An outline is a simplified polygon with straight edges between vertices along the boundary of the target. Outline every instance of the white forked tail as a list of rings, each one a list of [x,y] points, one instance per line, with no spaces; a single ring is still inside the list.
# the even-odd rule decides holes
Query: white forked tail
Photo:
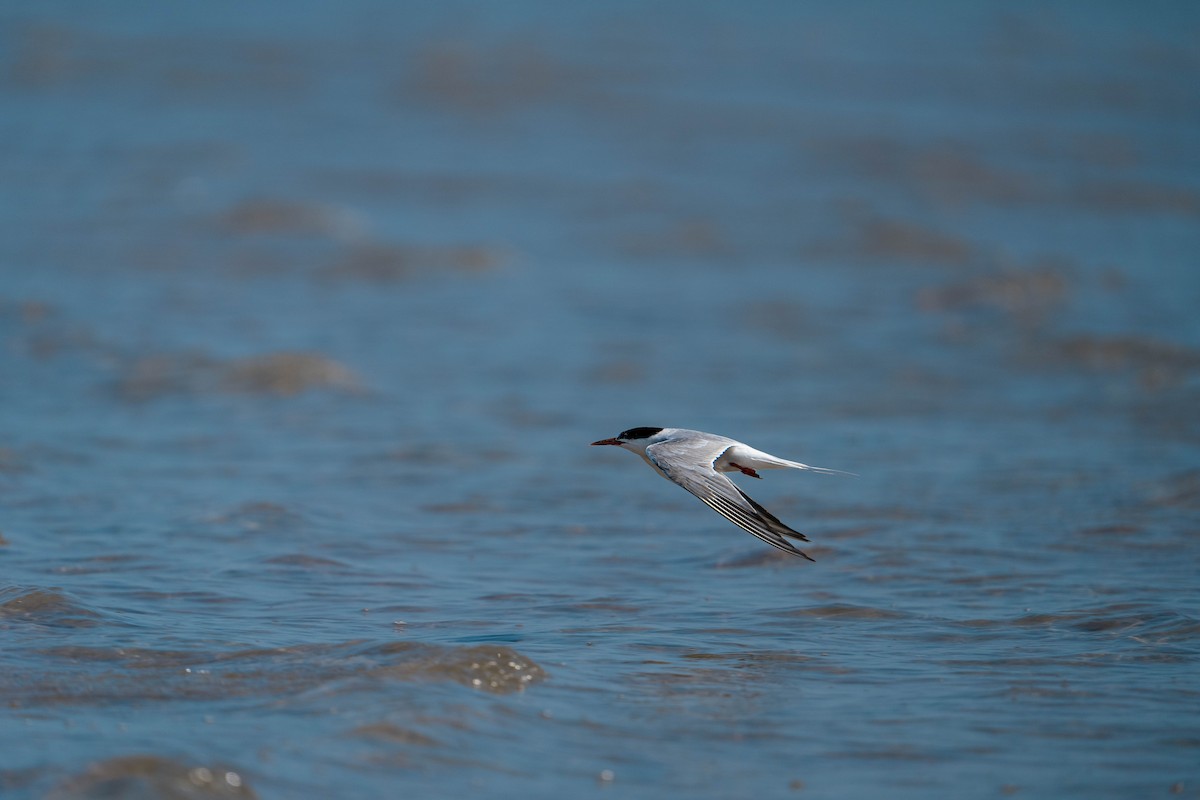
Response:
[[[813,466],[780,458],[760,451],[756,460],[761,464],[760,468],[794,468],[824,474],[849,476],[858,477],[855,473],[829,468]]]
[[[857,473],[835,469],[812,466],[796,462],[788,462],[789,466],[796,468],[823,474],[837,475],[858,477]]]
[[[799,462],[788,460],[737,442],[724,450],[714,461],[714,467],[721,471],[731,471],[731,469],[738,469],[744,472],[746,468],[763,470],[780,469],[797,469],[826,474],[854,476],[854,473],[828,468],[812,466]]]

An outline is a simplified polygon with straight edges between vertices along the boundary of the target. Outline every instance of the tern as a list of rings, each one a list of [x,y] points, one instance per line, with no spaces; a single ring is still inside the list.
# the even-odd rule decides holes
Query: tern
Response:
[[[636,427],[625,431],[615,437],[592,442],[593,446],[609,445],[621,447],[639,455],[659,474],[684,488],[722,516],[763,541],[783,551],[813,561],[811,557],[794,546],[789,539],[809,542],[805,535],[787,526],[739,488],[723,474],[739,472],[754,478],[761,478],[757,470],[776,469],[796,469],[828,474],[853,474],[783,459],[727,437],[699,431],[678,428]]]

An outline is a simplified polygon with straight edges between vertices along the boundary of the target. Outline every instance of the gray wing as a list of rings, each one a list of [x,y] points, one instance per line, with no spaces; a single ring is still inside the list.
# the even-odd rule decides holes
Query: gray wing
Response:
[[[730,445],[730,441],[710,441],[680,440],[663,442],[649,446],[646,450],[646,456],[665,476],[691,493],[726,519],[765,542],[777,548],[812,561],[814,560],[783,537],[808,541],[806,536],[790,528],[742,491],[725,476],[715,471],[713,464]]]

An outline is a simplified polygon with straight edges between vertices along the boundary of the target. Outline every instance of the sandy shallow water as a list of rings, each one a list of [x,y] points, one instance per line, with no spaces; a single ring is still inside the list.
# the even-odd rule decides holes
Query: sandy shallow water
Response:
[[[1187,4],[933,3],[905,9],[890,3],[396,4],[363,0],[340,4],[43,3],[0,10],[0,787],[4,798],[205,797],[1200,797],[1200,98],[1199,13]],[[746,490],[810,539],[811,564],[765,548],[628,455],[587,443],[642,424],[712,429],[789,458],[857,473],[858,478],[772,473]]]

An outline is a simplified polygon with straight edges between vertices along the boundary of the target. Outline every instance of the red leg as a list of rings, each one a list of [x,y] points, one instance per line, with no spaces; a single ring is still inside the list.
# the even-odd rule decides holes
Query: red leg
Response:
[[[731,466],[739,470],[743,473],[752,477],[761,479],[761,476],[753,469],[739,465],[733,462],[729,462]]]

